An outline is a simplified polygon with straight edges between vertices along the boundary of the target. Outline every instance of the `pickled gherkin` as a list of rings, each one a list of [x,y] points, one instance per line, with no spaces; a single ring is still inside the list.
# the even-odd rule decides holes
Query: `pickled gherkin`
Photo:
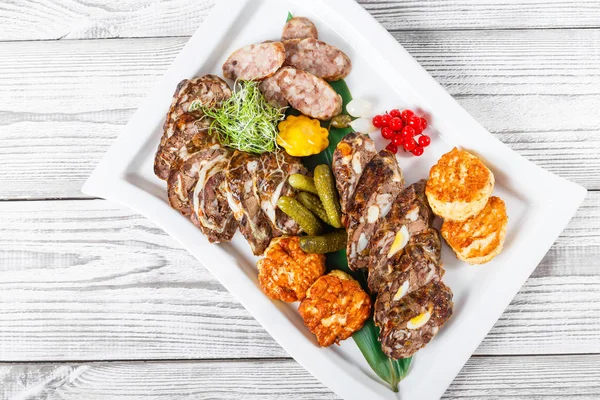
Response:
[[[336,231],[319,236],[305,236],[300,238],[300,245],[301,249],[308,253],[322,254],[335,252],[346,248],[347,238],[347,234],[345,230],[338,230]]]
[[[324,227],[320,220],[311,212],[295,199],[287,196],[283,196],[278,200],[277,204],[280,209],[291,218],[298,223],[298,224],[308,235],[318,235],[323,231]]]
[[[295,198],[306,208],[318,217],[325,223],[329,224],[328,218],[326,212],[320,199],[316,196],[306,192],[299,192]]]
[[[351,121],[352,123],[352,119],[349,115],[345,115],[341,114],[343,115],[338,115],[332,118],[331,122],[331,126],[338,129],[349,128]]]
[[[300,174],[291,174],[289,178],[289,184],[294,188],[298,190],[315,194],[319,195],[315,186],[313,178],[311,177]]]
[[[317,166],[314,171],[314,181],[316,189],[325,209],[330,225],[336,228],[342,228],[341,215],[341,208],[337,191],[333,175],[328,165],[323,164]]]

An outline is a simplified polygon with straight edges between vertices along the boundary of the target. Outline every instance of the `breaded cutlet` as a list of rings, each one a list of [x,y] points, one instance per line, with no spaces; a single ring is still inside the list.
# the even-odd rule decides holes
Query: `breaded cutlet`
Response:
[[[441,228],[441,234],[448,244],[454,251],[459,259],[470,264],[482,264],[488,262],[498,254],[502,250],[506,233],[508,219],[504,201],[498,197],[492,196],[482,211],[476,215],[464,221],[455,221],[445,220]]]
[[[476,214],[484,208],[493,190],[495,181],[492,173],[479,158],[466,151],[455,148],[451,151],[443,155],[435,166],[431,168],[426,188],[426,193],[430,206],[436,215],[448,220],[462,221]]]

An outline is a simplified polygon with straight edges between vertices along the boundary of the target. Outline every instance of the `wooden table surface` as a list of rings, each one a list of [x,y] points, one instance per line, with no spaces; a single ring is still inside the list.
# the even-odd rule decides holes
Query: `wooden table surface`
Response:
[[[178,244],[148,220],[121,206],[81,194],[80,187],[129,118],[212,7],[214,0],[139,0],[106,2],[98,0],[5,0],[0,3],[0,197],[0,248],[0,399],[197,399],[333,399],[338,398],[288,356],[236,300]],[[596,0],[506,0],[501,2],[466,0],[360,0],[363,4],[478,121],[514,150],[548,170],[585,186],[590,193],[579,211],[448,390],[446,399],[600,398],[600,82],[600,2]]]

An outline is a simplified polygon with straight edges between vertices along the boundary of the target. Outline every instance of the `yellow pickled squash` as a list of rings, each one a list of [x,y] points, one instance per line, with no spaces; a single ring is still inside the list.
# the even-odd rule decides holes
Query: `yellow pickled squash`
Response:
[[[303,157],[320,153],[329,145],[328,134],[328,130],[321,127],[319,121],[303,115],[299,116],[290,115],[283,121],[278,124],[279,133],[277,137],[277,144],[284,148],[289,155],[299,157]]]

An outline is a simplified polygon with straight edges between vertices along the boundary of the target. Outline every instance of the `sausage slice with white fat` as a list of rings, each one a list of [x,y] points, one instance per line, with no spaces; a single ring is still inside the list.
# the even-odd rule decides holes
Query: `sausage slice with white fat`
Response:
[[[295,39],[301,39],[310,37],[314,38],[318,38],[318,34],[317,30],[315,26],[308,18],[302,17],[294,17],[288,21],[285,25],[283,29],[282,36],[282,40]]]
[[[351,62],[348,56],[339,49],[326,43],[313,38],[306,38],[304,39],[296,39],[284,41],[286,56],[286,64],[293,67],[309,72],[316,76],[329,81],[334,81],[345,78],[351,72]]]
[[[222,66],[224,76],[229,79],[249,81],[258,80],[262,80],[271,76],[282,66],[285,60],[285,48],[281,42],[264,42],[262,43],[249,45],[239,49],[232,53]]]
[[[317,77],[310,73],[290,67],[286,67],[281,70],[277,82],[283,96],[293,108],[310,117],[322,120],[327,120],[341,113],[342,107],[342,99],[328,83],[322,79]]]
[[[259,89],[269,104],[274,107],[279,108],[287,107],[289,105],[288,102],[283,95],[279,86],[280,85],[276,84],[282,70],[280,70],[270,77],[262,81],[259,86]]]

